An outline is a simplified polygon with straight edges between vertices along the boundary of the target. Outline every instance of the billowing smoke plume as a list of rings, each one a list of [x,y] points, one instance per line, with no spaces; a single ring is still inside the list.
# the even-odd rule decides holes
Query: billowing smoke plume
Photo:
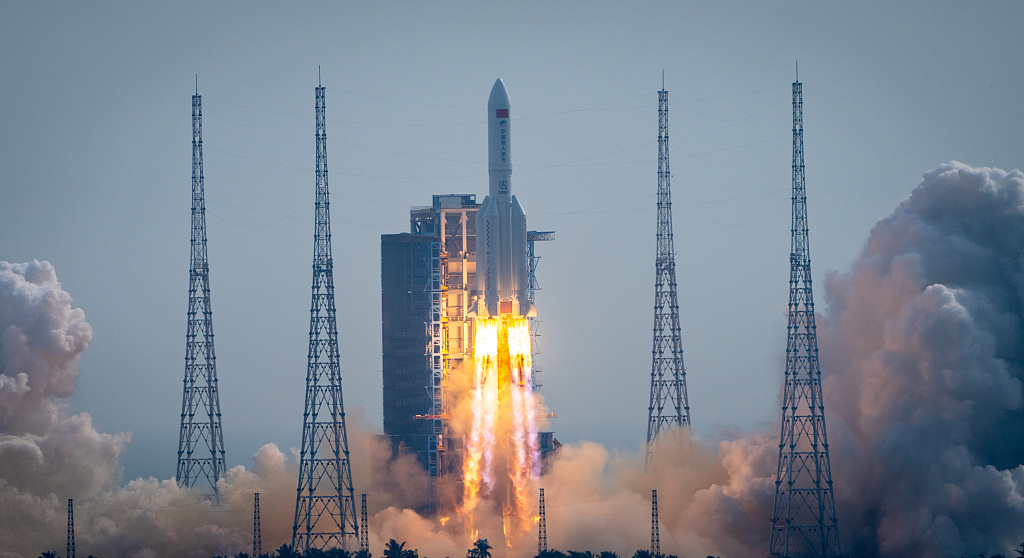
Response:
[[[1024,174],[951,162],[931,171],[893,213],[876,224],[860,257],[846,273],[828,273],[825,288],[826,313],[818,323],[831,459],[843,549],[849,556],[919,558],[1012,554],[1024,539],[1024,420],[1021,383],[1024,362]],[[682,521],[672,526],[709,538],[708,552],[732,557],[765,555],[773,499],[778,430],[719,445],[718,468],[725,468],[725,478],[697,492]]]
[[[43,542],[34,526],[53,522],[52,509],[46,499],[93,496],[109,483],[118,467],[118,458],[128,441],[128,435],[109,435],[96,432],[87,413],[68,417],[58,400],[73,394],[79,358],[91,341],[93,332],[80,309],[71,309],[71,297],[62,290],[52,266],[45,261],[18,264],[0,263],[0,511],[0,523],[6,527],[0,531],[0,549],[24,548],[27,544]],[[21,525],[32,529],[16,530],[7,527]]]
[[[128,434],[109,435],[94,430],[89,413],[71,415],[62,400],[73,394],[78,376],[78,361],[94,335],[81,309],[72,308],[70,295],[62,289],[53,267],[47,262],[0,263],[0,558],[34,557],[46,550],[63,549],[67,499],[75,498],[76,542],[80,554],[132,557],[189,556],[205,558],[251,550],[253,492],[260,492],[264,550],[270,551],[291,540],[297,478],[297,455],[283,453],[273,444],[266,444],[254,456],[252,469],[237,466],[228,471],[220,486],[223,502],[217,507],[200,492],[179,488],[174,480],[136,479],[121,487],[113,483],[120,470],[119,458],[131,438]],[[370,509],[393,537],[410,530],[409,513],[387,508],[396,501],[415,506],[426,491],[426,479],[414,456],[406,455],[389,461],[390,448],[370,432],[357,411],[349,413],[349,439],[354,457],[353,472],[370,496]],[[371,533],[372,548],[382,548],[387,539]],[[387,463],[371,473],[370,463]],[[376,488],[366,490],[372,477]]]
[[[1024,457],[1021,379],[1024,372],[1024,175],[1019,170],[977,169],[953,161],[925,174],[923,181],[892,214],[875,225],[863,254],[848,274],[831,274],[826,281],[830,323],[821,336],[825,394],[831,414],[832,460],[846,548],[859,555],[908,556],[973,556],[985,552],[1010,554],[1024,539]]]
[[[890,216],[876,224],[861,256],[848,272],[828,274],[818,326],[833,475],[844,555],[914,558],[1010,554],[1024,539],[1024,417],[1021,382],[1024,366],[1024,172],[970,167],[953,161],[930,172]],[[251,544],[251,492],[261,492],[265,550],[289,541],[296,482],[296,459],[270,444],[260,449],[251,470],[236,466],[222,482],[223,505],[219,508],[170,480],[138,479],[121,488],[110,484],[128,436],[96,433],[87,414],[69,416],[58,401],[73,391],[78,359],[93,335],[80,310],[73,310],[49,263],[0,264],[0,556],[31,556],[62,544],[66,498],[75,497],[79,547],[100,556],[207,556],[240,552]],[[651,468],[644,468],[644,450],[615,454],[595,443],[566,444],[530,491],[545,487],[549,547],[564,550],[612,550],[626,557],[650,544],[650,489],[658,489],[662,552],[690,557],[761,558],[767,551],[778,451],[778,428],[708,447],[685,432],[669,432],[660,442]],[[371,493],[370,544],[376,555],[390,537],[432,558],[463,555],[471,542],[467,535],[395,504],[421,502],[426,480],[412,455],[388,462],[388,448],[356,421],[349,421],[354,480],[365,487],[371,477],[368,455],[375,463]],[[501,510],[484,511],[478,535],[489,539],[501,556]],[[536,539],[523,535],[508,556],[532,556]]]

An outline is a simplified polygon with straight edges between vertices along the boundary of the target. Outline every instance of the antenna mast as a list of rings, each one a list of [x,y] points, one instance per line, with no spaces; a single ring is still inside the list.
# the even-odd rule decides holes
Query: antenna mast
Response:
[[[305,553],[314,548],[346,547],[347,539],[358,537],[342,391],[339,358],[331,247],[325,120],[325,88],[319,85],[315,90],[316,116],[316,190],[312,296],[303,434],[292,544],[294,550]]]
[[[672,221],[668,139],[668,92],[663,88],[659,93],[658,180],[656,277],[650,402],[647,436],[647,461],[651,459],[652,445],[659,433],[674,425],[690,427],[690,418],[681,340]]]
[[[189,300],[187,318],[185,369],[176,479],[179,486],[190,488],[204,478],[215,501],[219,500],[217,481],[223,476],[225,469],[225,455],[222,435],[210,293],[205,211],[202,144],[202,120],[201,95],[192,95],[193,145],[191,231],[191,261],[189,275]]]
[[[791,266],[787,352],[778,465],[770,548],[771,557],[836,557],[841,555],[833,491],[821,385],[811,276],[806,201],[803,134],[802,85],[798,80],[793,83],[792,237],[790,261]]]

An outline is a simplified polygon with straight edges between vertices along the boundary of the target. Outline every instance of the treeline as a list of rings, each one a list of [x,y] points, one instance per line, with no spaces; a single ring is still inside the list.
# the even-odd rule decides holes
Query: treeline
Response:
[[[295,551],[290,545],[284,544],[274,552],[251,555],[245,552],[241,552],[232,556],[215,556],[211,558],[374,558],[367,549],[353,552],[338,548],[324,550],[314,549],[304,552]],[[609,551],[594,552],[590,551],[568,551],[551,550],[538,553],[535,558],[621,558],[619,554]],[[420,558],[417,549],[406,549],[406,543],[390,539],[383,552],[382,558]],[[492,548],[487,539],[478,539],[466,553],[466,558],[492,558]],[[631,558],[679,558],[674,555],[654,554],[647,550],[637,550]],[[62,558],[54,552],[43,552],[39,558]],[[1013,558],[1024,558],[1024,542],[1016,550],[1017,556]],[[995,554],[988,558],[1012,558],[1000,554]],[[986,558],[984,554],[978,554],[975,558]],[[90,554],[87,558],[98,558]],[[720,558],[712,555],[706,558]]]
[[[274,552],[255,555],[243,552],[230,556],[215,556],[211,558],[374,558],[369,551],[361,550],[353,552],[338,548],[324,550],[314,549],[304,552],[295,551],[290,545],[284,544]],[[589,551],[582,552],[550,550],[539,553],[535,558],[621,558],[616,552],[604,551],[596,553]],[[386,545],[381,558],[421,558],[416,549],[407,549],[405,541],[400,543],[392,538]],[[466,558],[492,558],[492,548],[487,539],[478,539],[466,553]],[[674,555],[654,555],[646,550],[637,550],[631,558],[679,558]],[[54,552],[43,552],[39,558],[61,558]],[[98,558],[90,554],[87,558]],[[712,556],[706,558],[718,558]]]

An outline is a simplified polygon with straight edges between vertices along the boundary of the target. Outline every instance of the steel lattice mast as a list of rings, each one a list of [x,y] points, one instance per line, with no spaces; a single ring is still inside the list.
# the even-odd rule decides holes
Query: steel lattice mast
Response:
[[[657,495],[657,490],[652,490],[652,510],[651,533],[651,548],[650,553],[652,557],[659,558],[661,557],[660,545],[660,526]]]
[[[841,554],[830,467],[821,384],[811,276],[804,167],[802,85],[797,78],[793,85],[792,239],[790,261],[791,266],[787,355],[776,488],[770,547],[770,555],[780,557],[835,557]]]
[[[546,523],[546,510],[545,503],[544,488],[539,488],[539,502],[538,525],[538,555],[548,551]]]
[[[260,493],[256,492],[254,495],[254,509],[253,532],[253,557],[258,558],[262,553],[262,540],[261,525],[260,502]]]
[[[367,494],[361,494],[361,501],[360,529],[359,533],[360,550],[369,552],[368,529]]]
[[[648,453],[650,458],[650,445],[661,432],[673,425],[690,426],[690,421],[680,329],[672,222],[668,137],[668,94],[664,87],[659,93],[658,180],[656,273],[650,403],[647,435]]]
[[[193,143],[191,231],[191,256],[184,384],[176,479],[179,486],[192,487],[204,478],[215,500],[219,498],[217,482],[225,472],[225,455],[222,435],[210,293],[205,212],[202,143],[202,120],[201,97],[198,93],[192,96]]]
[[[73,499],[68,499],[67,526],[67,535],[66,558],[75,558],[76,554],[75,540],[74,523]]]
[[[356,516],[341,384],[331,248],[325,120],[325,88],[321,85],[315,89],[316,117],[316,199],[311,314],[303,432],[292,544],[297,552],[306,552],[312,548],[348,547],[348,538],[358,539],[359,533]]]

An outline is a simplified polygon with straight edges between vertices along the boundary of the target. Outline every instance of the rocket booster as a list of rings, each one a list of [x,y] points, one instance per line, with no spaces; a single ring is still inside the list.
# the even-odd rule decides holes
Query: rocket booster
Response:
[[[480,316],[496,316],[504,314],[531,316],[536,314],[528,299],[526,215],[516,197],[511,194],[511,147],[510,102],[504,83],[498,78],[490,93],[487,110],[489,190],[478,211],[476,219],[477,288],[478,294],[476,314]]]

